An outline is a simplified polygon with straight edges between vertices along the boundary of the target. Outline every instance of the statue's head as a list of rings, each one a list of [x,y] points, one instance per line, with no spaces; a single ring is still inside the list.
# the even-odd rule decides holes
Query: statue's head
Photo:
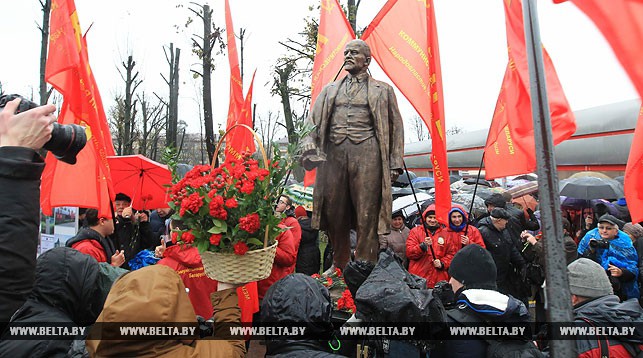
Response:
[[[371,54],[370,47],[362,40],[357,39],[349,42],[346,46],[344,52],[344,69],[354,75],[367,71],[369,65],[371,60]]]

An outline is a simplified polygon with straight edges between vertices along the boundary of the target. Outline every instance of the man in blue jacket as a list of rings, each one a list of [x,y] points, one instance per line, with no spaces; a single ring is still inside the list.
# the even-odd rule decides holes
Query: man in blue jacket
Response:
[[[588,258],[593,260],[602,266],[606,271],[611,283],[615,294],[623,300],[639,297],[639,289],[637,284],[638,272],[637,262],[638,258],[636,251],[629,236],[618,228],[618,219],[611,215],[605,214],[598,219],[598,226],[587,233],[578,244],[578,252],[579,256]]]

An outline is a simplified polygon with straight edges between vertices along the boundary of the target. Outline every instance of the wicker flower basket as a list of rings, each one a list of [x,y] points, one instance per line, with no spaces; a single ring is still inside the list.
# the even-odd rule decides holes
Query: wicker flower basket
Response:
[[[249,251],[242,255],[237,255],[233,253],[221,253],[208,251],[201,253],[202,261],[206,275],[210,278],[218,281],[237,284],[258,281],[266,278],[270,275],[272,268],[277,246],[277,241],[272,246],[262,249]]]
[[[272,246],[268,246],[268,231],[266,228],[266,235],[264,239],[264,248],[255,250],[248,251],[243,255],[239,255],[232,253],[223,253],[208,251],[200,253],[206,276],[217,281],[236,284],[258,281],[267,278],[271,272],[276,252],[277,244],[276,240]],[[236,127],[243,127],[249,130],[253,135],[257,141],[265,163],[268,162],[265,150],[261,143],[261,139],[252,128],[243,124],[236,124],[229,129],[221,138],[216,148],[211,165],[214,167],[215,160],[226,136]]]

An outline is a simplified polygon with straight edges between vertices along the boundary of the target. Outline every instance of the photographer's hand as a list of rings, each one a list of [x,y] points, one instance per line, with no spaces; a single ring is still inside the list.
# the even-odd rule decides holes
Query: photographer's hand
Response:
[[[0,146],[14,146],[31,148],[35,150],[42,148],[51,138],[54,123],[57,119],[51,114],[56,110],[55,106],[50,104],[38,107],[21,113],[16,115],[15,113],[21,100],[16,99],[7,103],[0,115]]]
[[[611,274],[611,276],[615,277],[619,277],[623,275],[623,273],[622,269],[618,268],[618,267],[611,264],[608,265],[608,270]]]

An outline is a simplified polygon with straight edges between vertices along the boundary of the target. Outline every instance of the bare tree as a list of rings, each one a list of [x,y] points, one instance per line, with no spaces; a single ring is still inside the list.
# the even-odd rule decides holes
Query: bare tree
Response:
[[[429,139],[429,133],[425,123],[419,115],[414,115],[410,121],[410,131],[413,137],[412,138],[413,140],[422,141]]]
[[[154,104],[147,98],[145,92],[140,95],[136,95],[140,104],[142,117],[141,120],[141,127],[139,141],[139,152],[150,158],[154,155],[154,143],[156,143],[163,132],[167,118],[164,112],[165,107],[161,102]]]
[[[123,154],[124,140],[125,135],[124,132],[124,118],[125,116],[124,101],[121,95],[117,95],[114,99],[115,104],[108,110],[109,120],[110,132],[116,136],[112,139],[115,142],[116,152],[119,156]]]
[[[39,0],[43,14],[42,26],[38,25],[37,26],[41,33],[41,42],[40,65],[40,81],[39,86],[40,104],[43,105],[47,103],[53,89],[52,87],[48,88],[45,79],[46,63],[48,47],[49,33],[49,25],[51,9],[51,0]]]
[[[134,154],[133,144],[136,138],[135,134],[136,130],[137,101],[134,98],[136,90],[142,82],[138,77],[139,73],[134,71],[136,63],[133,59],[133,55],[129,55],[127,61],[128,62],[121,62],[125,70],[125,75],[119,70],[121,77],[125,82],[125,94],[123,100],[123,144],[123,150],[121,155],[129,155]]]
[[[452,126],[446,130],[446,136],[459,134],[465,132],[464,128],[457,125],[454,125]]]
[[[272,111],[268,111],[268,113],[264,116],[258,115],[258,120],[255,127],[257,131],[259,136],[261,137],[262,143],[265,148],[269,148],[272,142],[274,142],[278,128],[278,120],[279,116],[274,114]]]
[[[219,53],[225,46],[221,37],[221,29],[212,23],[212,11],[208,4],[202,5],[191,2],[197,9],[192,8],[188,9],[203,21],[203,35],[194,34],[192,38],[193,51],[201,60],[202,72],[191,70],[195,78],[200,76],[203,80],[203,118],[205,129],[206,148],[208,153],[208,157],[212,157],[215,149],[212,108],[211,77],[212,72],[214,68],[213,64],[212,53],[214,47],[217,41],[219,41]],[[188,24],[192,22],[190,18]],[[201,40],[200,44],[197,40]]]
[[[173,43],[170,43],[169,47],[163,47],[167,63],[169,66],[169,73],[168,80],[162,73],[161,76],[169,87],[169,99],[167,105],[166,140],[166,146],[174,148],[177,148],[177,144],[178,108],[179,80],[179,70],[180,48],[175,49]]]

